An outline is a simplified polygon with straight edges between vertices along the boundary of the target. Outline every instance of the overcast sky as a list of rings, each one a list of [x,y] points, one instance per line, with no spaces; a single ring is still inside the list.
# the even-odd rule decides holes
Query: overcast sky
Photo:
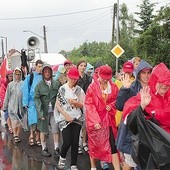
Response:
[[[86,41],[90,42],[95,41],[103,41],[107,42],[111,41],[112,27],[112,10],[111,6],[118,1],[117,0],[113,1],[114,0],[0,0],[0,35],[7,37],[8,46],[8,50],[14,48],[20,51],[23,48],[27,49],[27,41],[29,37],[34,36],[31,32],[23,32],[24,30],[28,30],[33,32],[43,37],[43,25],[45,25],[47,29],[47,36],[48,52],[58,52],[62,50],[66,50],[67,51],[71,50],[75,47],[79,47],[82,43]],[[137,5],[141,4],[142,0],[119,0],[119,4],[126,3],[130,13],[140,10]],[[157,8],[166,4],[170,1],[168,0],[151,0],[150,3],[158,3],[155,8]],[[41,51],[43,51],[43,39],[39,37],[41,44]],[[31,17],[36,17],[33,19],[28,19]],[[89,11],[87,12],[79,12],[81,11]],[[0,47],[0,55],[2,51]],[[100,8],[100,10],[94,10]],[[77,14],[70,14],[75,13]],[[67,14],[69,15],[62,15]]]

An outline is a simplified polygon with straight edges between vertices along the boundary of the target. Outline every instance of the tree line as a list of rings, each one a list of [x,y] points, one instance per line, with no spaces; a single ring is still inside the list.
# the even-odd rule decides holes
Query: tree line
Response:
[[[139,12],[134,13],[138,15],[139,19],[135,19],[133,15],[128,13],[128,9],[125,3],[120,5],[119,26],[119,43],[125,52],[119,59],[119,68],[126,61],[136,56],[138,56],[148,61],[153,66],[163,61],[170,68],[170,7],[167,5],[160,8],[156,15],[153,14],[154,9],[155,5],[148,0],[143,0],[142,4],[138,6],[140,8]],[[81,45],[77,48],[75,48],[71,51],[68,52],[64,50],[59,51],[66,57],[71,59],[75,64],[80,59],[84,59],[93,65],[98,61],[102,61],[103,64],[107,64],[114,68],[115,68],[115,58],[111,52],[112,46],[112,42],[90,42],[86,41]]]

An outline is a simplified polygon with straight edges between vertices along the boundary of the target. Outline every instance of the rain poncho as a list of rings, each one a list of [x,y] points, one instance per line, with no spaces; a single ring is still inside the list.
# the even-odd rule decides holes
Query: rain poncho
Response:
[[[130,88],[127,88],[121,87],[119,91],[118,96],[116,100],[116,106],[118,110],[122,111],[125,103],[130,97],[134,96],[139,92],[142,87],[142,86],[139,79],[139,74],[141,71],[142,70],[147,68],[148,69],[152,69],[152,66],[147,63],[146,61],[142,60],[141,60],[138,67],[137,66],[136,73],[136,79],[132,84]]]
[[[136,72],[137,78],[132,84],[130,88],[126,88],[122,87],[121,88],[118,93],[118,95],[116,101],[116,106],[118,110],[122,111],[124,106],[124,105],[128,99],[134,96],[139,92],[142,87],[142,86],[139,79],[139,74],[142,70],[147,68],[148,69],[152,69],[152,66],[148,64],[145,60],[141,60],[138,67],[137,66]],[[131,148],[132,150],[131,141],[131,133],[128,129],[128,128],[124,123],[122,120],[119,126],[117,141],[116,140],[117,149],[122,152],[127,154],[131,154]]]
[[[38,120],[37,119],[37,115],[36,108],[34,100],[34,91],[36,86],[42,79],[42,74],[39,73],[35,71],[35,72],[31,73],[33,74],[33,80],[31,86],[30,85],[30,74],[26,77],[23,83],[22,89],[23,95],[22,102],[24,107],[28,106],[28,124],[29,126],[33,124],[36,124]]]
[[[63,75],[66,71],[63,64],[62,64],[58,66],[58,69],[54,78],[54,80],[57,80],[62,73]]]
[[[106,103],[104,101],[102,97],[102,95],[98,79],[94,79],[94,82],[90,84],[87,90],[86,95],[85,103],[86,111],[86,126],[88,135],[88,139],[89,153],[92,158],[98,159],[104,161],[111,162],[111,150],[109,140],[109,127],[112,127],[112,130],[115,138],[116,138],[117,128],[116,130],[115,116],[116,112],[115,105],[115,100],[117,96],[118,90],[117,86],[112,82],[110,81],[111,92],[109,93],[107,98]],[[97,130],[94,129],[94,125],[99,122],[101,126],[101,129]],[[111,111],[106,111],[106,105],[108,105],[111,107]]]
[[[16,70],[19,70],[21,73],[21,71],[18,67],[14,70],[13,77],[13,81],[8,84],[5,97],[3,108],[3,110],[8,111],[9,115],[9,116],[11,119],[12,120],[17,120],[21,121],[22,117],[23,110],[22,103],[22,93],[21,89],[22,85],[22,79],[21,81],[22,75],[20,77],[20,81],[16,81],[15,75],[14,75]]]
[[[8,81],[7,77],[9,74],[13,74],[13,72],[14,71],[10,70],[8,72],[7,70],[6,79],[1,81],[0,92],[0,109],[3,105],[4,100],[7,87],[7,86],[9,82],[9,79]]]
[[[163,96],[158,95],[160,94],[156,94],[156,89],[155,87],[157,83],[161,83],[165,84],[170,85],[170,72],[168,68],[162,63],[161,63],[154,68],[149,81],[150,93],[152,98],[150,103],[145,109],[145,110],[149,115],[151,118],[154,111],[155,118],[160,124],[161,127],[169,133],[170,133],[170,94],[170,90]],[[138,95],[132,98],[127,102],[123,111],[123,118],[124,118],[131,112],[140,105],[140,94],[138,94]]]
[[[49,65],[45,65],[43,68],[42,72],[43,78],[37,85],[35,88],[34,99],[35,104],[38,117],[38,121],[37,126],[38,130],[46,134],[49,133],[49,124],[51,111],[52,112],[53,112],[55,103],[56,101],[56,97],[58,92],[59,86],[59,82],[52,79],[52,70],[50,66]],[[46,80],[44,75],[44,71],[46,67],[49,67],[51,70],[51,79],[49,84],[47,84],[47,80]],[[51,110],[50,114],[49,112],[49,108],[52,107],[50,110]],[[40,118],[44,117],[45,119],[45,121]]]
[[[161,167],[167,164],[170,164],[170,120],[170,88],[163,97],[156,92],[156,84],[161,83],[170,86],[170,72],[168,68],[162,63],[158,64],[160,65],[155,66],[151,75],[149,82],[151,101],[150,103],[143,112],[140,106],[141,99],[140,98],[140,94],[128,100],[125,105],[123,112],[123,117],[124,121],[127,117],[127,124],[134,135],[139,135],[139,143],[136,157],[134,157],[134,161],[138,157],[139,159],[137,163],[143,168],[148,169],[152,168],[153,164],[151,161],[155,161],[157,166]],[[160,125],[158,126],[156,125],[153,121]]]
[[[87,63],[86,70],[85,71],[86,75],[89,71],[90,75],[91,76],[92,76],[94,72],[94,67],[89,63]]]

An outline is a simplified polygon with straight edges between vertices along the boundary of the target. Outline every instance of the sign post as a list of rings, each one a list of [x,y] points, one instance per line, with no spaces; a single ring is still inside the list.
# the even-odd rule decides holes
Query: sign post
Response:
[[[116,74],[118,71],[118,58],[124,53],[124,49],[118,44],[116,46],[115,45],[111,51],[115,56],[116,58]]]

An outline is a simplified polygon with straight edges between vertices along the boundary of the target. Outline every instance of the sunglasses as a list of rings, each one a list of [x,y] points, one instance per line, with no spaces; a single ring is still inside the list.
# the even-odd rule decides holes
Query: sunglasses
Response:
[[[14,74],[20,76],[22,74]]]

